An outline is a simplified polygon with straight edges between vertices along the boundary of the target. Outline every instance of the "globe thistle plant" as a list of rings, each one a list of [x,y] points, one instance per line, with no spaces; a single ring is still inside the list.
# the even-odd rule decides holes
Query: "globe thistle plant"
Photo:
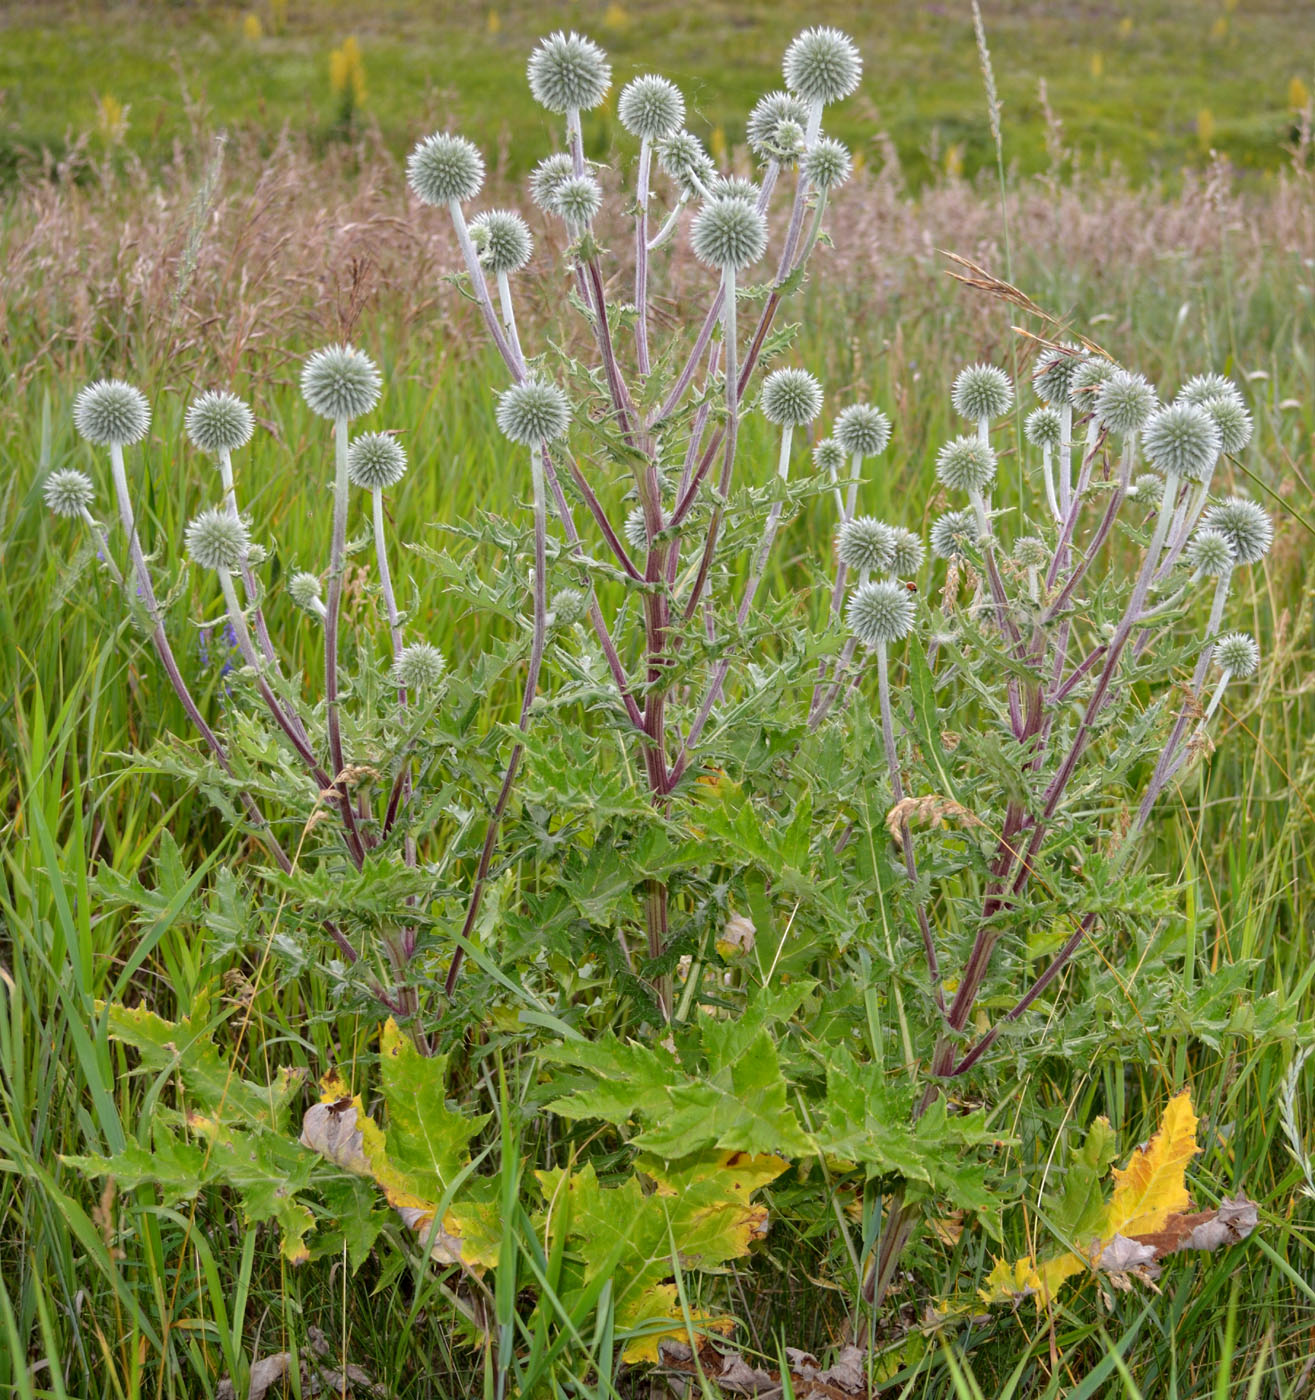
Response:
[[[937,478],[948,490],[967,492],[975,515],[979,535],[986,538],[990,533],[985,497],[995,479],[997,468],[997,458],[993,449],[978,437],[961,436],[943,445],[937,455],[936,468]]]
[[[1025,419],[1024,432],[1028,441],[1042,449],[1042,468],[1047,501],[1054,519],[1059,522],[1063,518],[1058,499],[1052,467],[1052,455],[1060,446],[1062,439],[1062,426],[1059,412],[1052,407],[1044,406],[1033,410]]]
[[[623,527],[624,538],[631,548],[640,554],[648,549],[648,529],[643,505],[637,505],[627,513]]]
[[[320,580],[317,575],[306,571],[300,571],[293,574],[288,585],[289,596],[296,607],[314,615],[322,621],[327,614],[322,598],[322,589]]]
[[[891,432],[890,421],[881,410],[872,405],[860,403],[848,407],[839,414],[834,424],[832,436],[841,449],[850,458],[851,470],[843,518],[852,518],[856,509],[863,460],[883,453],[889,443]]]
[[[1231,679],[1247,679],[1258,670],[1260,662],[1259,646],[1250,634],[1235,632],[1221,637],[1213,649],[1213,660],[1220,672],[1220,678],[1199,723],[1199,731],[1203,731],[1218,709]]]
[[[194,400],[185,414],[185,430],[189,439],[198,450],[222,459],[245,445],[251,438],[254,428],[254,419],[250,407],[234,394],[226,391],[207,391]]]
[[[593,41],[574,32],[558,31],[541,40],[532,52],[528,65],[529,85],[535,100],[548,111],[578,120],[579,111],[593,109],[601,104],[611,83],[611,68],[604,51]]]
[[[912,630],[916,614],[913,596],[901,585],[892,581],[879,580],[862,583],[852,594],[846,613],[848,625],[861,645],[876,651],[902,639]]]
[[[1201,529],[1195,534],[1185,552],[1186,562],[1198,576],[1216,578],[1231,573],[1237,562],[1237,558],[1227,537],[1216,529]]]
[[[1221,453],[1232,456],[1237,455],[1249,444],[1252,434],[1252,424],[1250,416],[1238,397],[1222,395],[1206,399],[1200,404],[1210,417],[1219,433]]]
[[[559,152],[545,158],[536,165],[529,178],[529,189],[532,200],[546,213],[559,214],[556,201],[556,192],[560,185],[574,174],[573,162],[569,153]]]
[[[1223,375],[1216,373],[1208,373],[1191,377],[1181,388],[1177,397],[1178,402],[1202,407],[1211,400],[1222,398],[1234,403],[1240,407],[1244,407],[1242,396],[1234,382]]]
[[[680,188],[682,199],[687,200],[695,195],[707,199],[710,195],[709,186],[716,174],[715,166],[697,138],[687,131],[680,130],[661,140],[657,147],[658,161],[661,169]]]
[[[1167,477],[1199,482],[1207,481],[1219,456],[1221,442],[1220,432],[1209,413],[1202,407],[1187,403],[1178,403],[1157,410],[1147,421],[1143,433],[1144,448],[1150,463]]]
[[[588,601],[584,593],[577,589],[565,588],[556,592],[550,601],[549,616],[552,623],[559,627],[571,627],[578,623],[588,614]]]
[[[332,345],[312,353],[304,365],[301,378],[302,397],[313,412],[322,417],[341,423],[366,414],[378,403],[382,381],[378,370],[368,356],[350,345]]]
[[[976,518],[972,510],[953,510],[944,513],[933,522],[930,533],[930,543],[933,556],[948,561],[960,561],[967,558],[978,537]]]
[[[617,114],[622,126],[633,136],[650,145],[674,134],[683,128],[685,113],[684,99],[678,88],[667,79],[656,75],[644,75],[633,79],[622,89],[618,102]]]
[[[498,401],[496,416],[499,429],[513,442],[536,449],[566,432],[570,417],[570,406],[563,392],[551,382],[538,378],[531,378],[504,391]]]
[[[797,130],[801,138],[809,118],[809,106],[791,93],[782,91],[768,94],[759,99],[749,114],[746,124],[746,138],[755,155],[765,162],[774,163],[791,156],[796,148],[793,141],[783,144],[780,138],[781,123],[788,123]]]
[[[430,643],[420,642],[407,645],[398,652],[392,668],[392,679],[399,689],[412,693],[432,691],[442,679],[446,671],[446,662],[441,651]]]
[[[521,269],[531,258],[533,243],[527,223],[518,213],[506,210],[490,210],[480,214],[470,222],[471,236],[483,265],[500,277]]]
[[[436,206],[458,206],[476,197],[482,188],[485,171],[483,158],[475,144],[460,135],[439,132],[423,139],[412,149],[407,162],[407,176],[410,187],[423,203]]]
[[[90,477],[81,471],[70,469],[62,469],[49,472],[42,486],[43,499],[51,512],[60,517],[90,519],[90,506],[95,496],[95,489]]]
[[[820,138],[804,156],[803,165],[804,174],[814,188],[825,193],[844,185],[851,176],[853,165],[849,150],[840,142],[830,138]]]
[[[710,196],[714,198],[726,197],[739,199],[752,207],[757,207],[762,192],[760,186],[745,178],[733,175],[717,175],[708,186]]]
[[[952,394],[953,407],[961,416],[976,424],[979,438],[984,443],[989,443],[989,426],[992,419],[1000,417],[1008,412],[1013,402],[1013,387],[1006,373],[995,366],[983,363],[965,367],[955,379]]]
[[[1259,504],[1244,497],[1235,496],[1208,510],[1202,519],[1201,530],[1217,532],[1226,539],[1239,563],[1249,565],[1259,563],[1270,550],[1274,537],[1273,524],[1267,512]]]
[[[145,397],[133,386],[119,380],[100,380],[82,389],[75,398],[73,414],[75,428],[82,437],[93,444],[117,449],[136,443],[146,436],[150,422],[150,409]]]
[[[847,459],[845,451],[833,437],[828,437],[816,443],[813,450],[813,462],[816,469],[826,473],[831,484],[836,505],[838,518],[843,521],[845,514],[844,500],[839,485],[839,474],[846,464]]]
[[[862,62],[856,47],[850,38],[838,29],[818,26],[801,32],[787,48],[783,64],[783,72],[787,88],[808,106],[808,123],[806,129],[806,146],[811,149],[817,138],[823,107],[846,98],[858,88],[862,72]]]
[[[555,195],[556,211],[566,223],[572,236],[577,238],[588,229],[602,205],[602,188],[592,175],[579,175],[563,180],[557,187]]]
[[[837,536],[837,555],[840,562],[858,575],[860,585],[867,582],[872,574],[893,571],[896,546],[895,532],[890,526],[870,516],[858,516],[841,522]]]
[[[904,527],[891,527],[892,537],[890,571],[896,578],[908,579],[917,573],[924,562],[926,551],[922,541],[914,532]]]

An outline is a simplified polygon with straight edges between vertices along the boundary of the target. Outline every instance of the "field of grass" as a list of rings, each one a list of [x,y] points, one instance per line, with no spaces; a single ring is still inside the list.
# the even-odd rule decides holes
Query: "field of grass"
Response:
[[[0,1396],[208,1396],[255,1357],[306,1344],[313,1327],[393,1396],[477,1394],[482,1358],[452,1344],[432,1277],[373,1258],[354,1276],[333,1258],[289,1269],[268,1232],[240,1230],[230,1201],[209,1192],[191,1219],[142,1190],[117,1196],[62,1164],[60,1156],[149,1139],[158,1086],[91,1027],[96,999],[141,998],[168,1015],[188,1015],[213,995],[249,1031],[246,1058],[318,1071],[373,1045],[370,1019],[338,1011],[320,972],[277,983],[259,957],[163,901],[145,924],[92,905],[92,873],[166,887],[184,867],[201,873],[241,855],[195,790],[141,773],[132,756],[187,725],[152,656],[74,532],[43,510],[39,482],[53,466],[103,471],[69,421],[74,391],[96,374],[123,374],[145,389],[157,415],[142,462],[144,532],[171,587],[174,644],[207,708],[224,706],[221,648],[197,646],[214,598],[187,579],[181,526],[216,486],[183,440],[181,414],[195,388],[223,381],[252,398],[262,430],[240,474],[244,500],[274,548],[271,579],[324,563],[325,438],[295,391],[299,359],[325,339],[354,334],[386,371],[386,426],[404,424],[413,467],[391,507],[402,537],[520,502],[526,486],[494,427],[490,389],[501,381],[455,288],[447,230],[405,199],[396,153],[448,110],[494,147],[504,122],[514,171],[539,156],[545,129],[518,89],[506,95],[544,7],[498,7],[498,27],[416,4],[370,11],[290,0],[284,31],[265,7],[260,38],[244,38],[240,10],[170,5],[66,11],[67,28],[51,29],[49,8],[12,6],[0,20],[4,114],[16,145],[95,125],[94,98],[108,89],[133,108],[124,158],[59,187],[26,177],[0,217],[0,359],[9,387],[0,414],[0,902]],[[888,1393],[912,1396],[1292,1397],[1309,1394],[1315,1345],[1315,1062],[1297,1058],[1315,1035],[1315,589],[1315,182],[1308,158],[1278,161],[1304,18],[1294,6],[1140,5],[1126,37],[1116,7],[987,7],[1011,157],[1050,173],[1034,84],[1043,75],[1074,146],[1146,173],[1200,152],[1194,121],[1208,102],[1222,151],[1275,172],[1262,184],[1212,167],[1157,190],[1103,177],[1019,177],[1009,185],[1007,246],[994,193],[941,173],[947,147],[962,141],[968,170],[985,162],[987,135],[969,23],[925,6],[871,6],[862,38],[875,82],[838,129],[873,157],[833,210],[836,242],[789,316],[803,323],[797,352],[839,403],[869,396],[896,420],[895,448],[865,490],[863,508],[923,530],[932,512],[934,450],[953,429],[947,384],[964,362],[1027,355],[1016,311],[952,283],[938,247],[972,256],[1166,387],[1210,367],[1240,382],[1256,418],[1256,439],[1231,482],[1273,507],[1279,541],[1229,610],[1263,645],[1261,681],[1231,703],[1217,751],[1158,817],[1147,862],[1175,880],[1172,969],[1184,992],[1233,964],[1243,969],[1226,1028],[1156,1024],[1127,1066],[1096,1050],[1088,1063],[1052,1061],[1020,1091],[1070,1106],[1077,1123],[1104,1112],[1127,1144],[1147,1135],[1168,1092],[1189,1083],[1207,1126],[1194,1175],[1211,1198],[1243,1187],[1261,1206],[1261,1227],[1245,1246],[1168,1271],[1160,1291],[1097,1297],[1090,1284],[1053,1317],[1029,1308],[937,1337]],[[701,119],[728,137],[805,7],[706,6],[694,14],[662,4],[613,13],[605,36],[623,68],[654,55],[696,95],[717,76],[718,98]],[[831,1346],[842,1307],[815,1241],[772,1235],[728,1287],[762,1348]],[[369,132],[327,146],[326,49],[349,30],[361,38],[382,149]],[[241,122],[203,219],[195,213],[210,117],[193,129],[166,100],[173,49],[218,121]],[[804,587],[828,529],[824,500],[796,520],[767,587],[819,618],[826,604]],[[426,567],[415,567],[420,615],[457,670],[483,647],[478,624]],[[961,1249],[920,1254],[910,1305],[982,1278],[996,1246],[967,1237]],[[1127,1021],[1154,1020],[1123,947],[1102,947],[1125,987]],[[911,203],[878,158],[885,130],[923,192]],[[510,683],[486,695],[482,723],[509,717],[517,698]],[[1283,1033],[1255,1038],[1248,1013],[1270,997]],[[1047,1142],[1025,1141],[1014,1158],[1032,1176],[1047,1163]],[[1187,54],[1178,83],[1145,88],[1171,52]],[[769,472],[770,441],[750,424],[745,458]],[[731,32],[739,61],[726,76],[707,39]],[[703,286],[689,271],[671,289],[674,312]],[[603,29],[603,7],[575,6],[561,17]],[[1010,1216],[1008,1244],[1017,1254],[1034,1223]],[[853,19],[854,8],[808,6],[808,17]],[[301,130],[276,145],[268,128],[285,118]],[[530,309],[531,335],[554,315],[546,301]],[[583,1377],[577,1394],[615,1394]],[[314,644],[291,657],[310,670]]]

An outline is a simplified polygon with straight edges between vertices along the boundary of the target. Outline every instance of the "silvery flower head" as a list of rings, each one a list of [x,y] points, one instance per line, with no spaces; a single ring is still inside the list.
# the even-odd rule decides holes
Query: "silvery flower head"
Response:
[[[1073,343],[1065,343],[1060,346],[1047,349],[1041,353],[1033,370],[1032,383],[1037,396],[1052,406],[1061,407],[1069,402],[1074,378],[1085,357],[1085,352],[1081,346]]]
[[[208,508],[203,510],[190,521],[184,532],[185,547],[191,560],[202,568],[230,571],[241,567],[246,557],[249,541],[247,528],[241,520],[222,508]]]
[[[137,442],[145,436],[150,424],[150,409],[144,396],[133,386],[119,380],[99,380],[83,388],[76,396],[73,413],[75,428],[82,437],[93,444],[105,446],[124,446]]]
[[[1253,637],[1244,633],[1233,633],[1223,636],[1216,645],[1213,656],[1215,663],[1232,677],[1243,678],[1249,677],[1257,671],[1260,661],[1260,653],[1258,645]]]
[[[780,145],[778,135],[780,124],[784,121],[793,123],[801,134],[808,122],[808,108],[800,99],[788,92],[780,91],[765,95],[753,106],[746,123],[746,138],[751,148],[760,159],[771,159],[784,153]]]
[[[1202,406],[1211,399],[1225,398],[1235,402],[1240,406],[1245,406],[1241,393],[1233,381],[1215,372],[1191,377],[1182,387],[1177,397],[1177,401]]]
[[[1070,389],[1070,400],[1074,406],[1085,410],[1092,406],[1101,387],[1118,371],[1118,367],[1106,357],[1093,355],[1080,361],[1073,374]]]
[[[1143,434],[1144,449],[1151,464],[1164,473],[1199,482],[1208,479],[1220,454],[1220,434],[1209,414],[1199,406],[1183,403],[1177,403],[1157,410],[1147,421]]]
[[[442,678],[446,669],[446,662],[440,650],[429,643],[420,642],[404,646],[396,658],[391,671],[391,678],[395,684],[410,691],[421,691],[433,688]]]
[[[373,361],[362,352],[349,345],[333,345],[314,352],[305,363],[301,378],[301,392],[307,404],[316,415],[331,419],[359,417],[373,409],[379,399],[382,379]]]
[[[1204,528],[1197,531],[1185,551],[1186,562],[1194,570],[1206,576],[1217,577],[1231,573],[1237,560],[1228,537],[1217,529]]]
[[[932,552],[936,557],[946,560],[961,560],[967,557],[970,549],[978,539],[978,528],[975,513],[970,509],[945,512],[933,522],[930,532],[930,541]]]
[[[523,445],[536,446],[561,436],[569,425],[570,407],[565,394],[554,384],[541,378],[531,377],[503,391],[498,400],[496,418],[500,430],[512,441]]]
[[[315,605],[321,601],[322,587],[320,579],[314,574],[303,570],[293,574],[288,585],[288,592],[295,606],[304,611],[316,611]]]
[[[721,270],[740,270],[758,261],[767,249],[767,225],[765,216],[739,199],[723,197],[706,201],[695,217],[691,231],[691,243],[696,256],[706,265]]]
[[[982,363],[969,366],[960,371],[954,382],[952,393],[953,406],[960,416],[972,421],[995,418],[1007,413],[1013,401],[1013,389],[1007,373],[995,366]]]
[[[555,190],[555,210],[571,227],[582,228],[591,223],[601,207],[603,194],[600,184],[590,174],[579,176],[572,176],[562,181]]]
[[[742,177],[733,175],[717,175],[707,185],[709,193],[714,198],[726,197],[739,199],[756,208],[761,191],[760,186],[753,182]]]
[[[890,420],[880,409],[868,404],[861,403],[849,406],[839,414],[833,427],[833,438],[847,455],[867,457],[878,455],[884,451],[889,442],[891,434]]]
[[[574,168],[572,157],[568,153],[558,152],[543,159],[534,168],[529,178],[529,188],[532,201],[547,213],[557,214],[556,193],[561,183],[573,176]]]
[[[656,75],[645,75],[634,78],[622,89],[618,103],[618,117],[623,127],[633,136],[651,142],[663,139],[682,128],[685,115],[685,103],[679,89],[667,79]]]
[[[579,621],[587,614],[588,602],[584,593],[576,589],[564,588],[555,593],[549,603],[549,610],[558,626],[569,626]]]
[[[1139,474],[1129,486],[1126,494],[1128,499],[1135,501],[1139,504],[1156,505],[1161,501],[1163,496],[1164,482],[1157,474],[1148,472]]]
[[[523,218],[515,212],[503,210],[491,210],[480,214],[470,222],[469,229],[472,241],[479,253],[480,262],[495,274],[504,274],[519,270],[530,260],[533,243],[528,226]]]
[[[623,525],[623,534],[627,543],[634,551],[645,551],[648,546],[647,527],[643,505],[636,505],[628,512]]]
[[[817,442],[813,449],[813,463],[818,470],[834,474],[842,470],[847,460],[845,451],[834,438],[828,437]]]
[[[463,202],[475,197],[482,187],[485,169],[483,158],[476,146],[466,138],[448,133],[435,133],[417,143],[408,157],[407,166],[408,183],[418,198],[424,203],[437,206]]]
[[[846,613],[849,629],[860,643],[870,648],[900,640],[913,629],[916,612],[913,596],[899,583],[881,580],[861,584],[851,596]]]
[[[698,191],[698,184],[707,188],[716,175],[715,165],[697,138],[689,131],[677,131],[660,142],[657,149],[660,168],[679,186],[686,197],[693,197]]]
[[[558,31],[541,40],[532,52],[528,65],[529,84],[535,100],[547,110],[561,114],[592,109],[601,103],[611,83],[611,68],[604,51],[590,39],[574,32]]]
[[[917,573],[924,561],[926,552],[922,540],[912,531],[904,527],[892,527],[892,544],[890,572],[898,578],[907,578]]]
[[[778,124],[776,134],[776,153],[781,160],[788,162],[795,160],[805,152],[806,137],[805,126],[789,119],[784,119]]]
[[[237,450],[250,441],[254,428],[254,419],[248,404],[228,391],[208,391],[201,394],[188,408],[185,417],[185,430],[193,445],[203,452],[214,455]]]
[[[847,568],[860,573],[886,572],[891,569],[894,550],[894,532],[890,526],[870,516],[857,516],[842,523],[837,534],[837,557]]]
[[[73,469],[58,469],[50,472],[46,477],[42,487],[43,498],[47,506],[55,515],[67,518],[79,517],[90,507],[95,495],[95,488],[90,478],[83,472]]]
[[[840,141],[829,138],[821,138],[803,157],[802,171],[816,189],[824,191],[838,188],[846,183],[851,175],[853,167],[849,151]]]
[[[1038,408],[1029,413],[1025,421],[1024,428],[1025,435],[1032,444],[1046,448],[1057,448],[1061,442],[1062,428],[1060,416],[1057,410],[1048,406]]]
[[[996,476],[997,460],[994,450],[975,436],[960,436],[942,446],[937,456],[936,473],[938,480],[950,490],[983,492],[990,486]]]
[[[1015,565],[1024,569],[1038,569],[1046,567],[1050,562],[1050,552],[1042,540],[1033,536],[1023,536],[1016,541],[1011,552],[1011,557]]]
[[[1219,396],[1202,401],[1201,406],[1209,414],[1220,434],[1222,452],[1229,455],[1235,455],[1243,450],[1252,438],[1252,420],[1239,398],[1227,396]]]
[[[1236,496],[1207,510],[1201,522],[1201,529],[1221,532],[1229,542],[1238,561],[1250,565],[1257,563],[1267,554],[1273,542],[1274,532],[1272,522],[1267,512],[1257,503],[1244,497]]]
[[[768,420],[778,425],[794,427],[810,423],[821,412],[823,401],[822,389],[817,379],[805,370],[794,368],[783,368],[768,375],[764,381],[761,393],[761,409]]]
[[[857,48],[849,37],[838,29],[820,26],[804,30],[791,41],[784,56],[783,73],[787,87],[807,103],[833,103],[850,95],[858,86],[862,71],[862,62]]]
[[[348,477],[353,484],[366,489],[381,489],[394,485],[405,473],[407,462],[405,450],[397,439],[388,433],[372,432],[358,436],[350,443],[348,451]]]
[[[1126,436],[1141,431],[1157,408],[1157,399],[1154,388],[1142,375],[1124,370],[1116,370],[1101,387],[1097,393],[1093,410],[1097,421],[1115,435]]]
[[[250,568],[254,568],[264,564],[268,558],[268,552],[264,546],[254,542],[248,544],[245,563]]]

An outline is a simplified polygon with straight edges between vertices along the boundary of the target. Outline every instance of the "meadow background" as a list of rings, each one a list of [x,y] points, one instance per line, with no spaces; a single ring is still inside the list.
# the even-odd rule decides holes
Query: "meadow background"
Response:
[[[244,5],[59,3],[5,5],[0,35],[0,674],[0,1395],[213,1395],[217,1376],[320,1326],[394,1395],[463,1394],[469,1362],[417,1327],[418,1301],[393,1289],[336,1291],[330,1269],[283,1270],[269,1241],[215,1226],[185,1266],[169,1248],[180,1222],[142,1198],[115,1200],[60,1165],[58,1154],[145,1131],[149,1087],[86,1032],[93,997],[137,995],[180,1015],[216,986],[250,1009],[262,1046],[315,1069],[352,1030],[322,1014],[312,976],[301,993],[248,978],[245,960],[163,902],[146,928],[89,908],[85,882],[93,867],[156,882],[211,858],[223,836],[197,795],[136,772],[131,755],[185,720],[84,547],[42,509],[39,486],[48,468],[91,463],[69,422],[73,392],[98,373],[133,379],[154,403],[146,513],[162,576],[179,581],[181,526],[213,487],[181,436],[182,409],[195,389],[222,382],[253,399],[262,428],[243,475],[244,498],[277,543],[272,576],[320,564],[326,544],[313,501],[326,484],[320,438],[294,388],[300,358],[327,339],[353,335],[381,362],[414,465],[392,505],[402,534],[417,535],[516,488],[492,420],[490,386],[500,381],[467,307],[444,278],[456,265],[446,228],[407,198],[400,161],[416,137],[450,122],[481,143],[502,192],[549,148],[549,125],[524,88],[524,60],[534,39],[559,23],[581,26],[611,50],[618,82],[653,66],[684,87],[695,129],[724,166],[744,167],[743,118],[802,24],[832,20],[854,33],[867,65],[862,89],[828,125],[862,160],[858,177],[834,203],[834,242],[802,297],[800,356],[839,398],[869,396],[892,413],[897,439],[862,507],[921,528],[934,514],[931,459],[950,426],[948,383],[959,366],[981,356],[1027,365],[1016,311],[953,283],[939,249],[970,256],[1166,387],[1211,367],[1240,382],[1258,427],[1235,483],[1275,509],[1279,542],[1229,613],[1262,641],[1261,681],[1230,694],[1218,752],[1161,812],[1154,859],[1180,879],[1182,916],[1174,966],[1186,989],[1223,966],[1240,969],[1229,1023],[1157,1030],[1144,1071],[1049,1065],[1050,1090],[1084,1113],[1097,1098],[1127,1142],[1145,1134],[1169,1090],[1190,1082],[1208,1131],[1198,1173],[1220,1192],[1241,1185],[1262,1204],[1261,1231],[1243,1248],[1168,1277],[1163,1297],[1090,1305],[1056,1333],[1029,1313],[999,1319],[908,1380],[909,1394],[1299,1396],[1315,1390],[1315,1062],[1302,1063],[1315,1012],[1315,690],[1310,560],[1315,544],[1315,199],[1309,96],[1315,87],[1315,5],[1282,3],[986,4],[983,9],[1003,106],[1005,169],[1000,187],[969,9],[960,3],[475,5],[293,0]],[[784,1279],[796,1241],[769,1239],[745,1309],[766,1328],[803,1316],[791,1345],[826,1347],[828,1310],[809,1315]],[[457,664],[476,647],[476,624],[419,571],[430,635]],[[223,642],[198,646],[196,600],[177,626],[208,704],[223,705]],[[822,506],[792,526],[798,555],[817,552],[826,530]],[[610,108],[584,120],[587,148],[601,155],[615,135]],[[1269,997],[1279,1032],[1252,1036],[1247,1012]],[[698,290],[693,272],[665,290],[673,312]],[[783,591],[797,576],[787,547],[769,583]],[[546,270],[562,245],[547,231],[535,259]],[[505,717],[516,696],[492,693],[487,718]],[[532,325],[552,318],[547,299],[527,310]]]

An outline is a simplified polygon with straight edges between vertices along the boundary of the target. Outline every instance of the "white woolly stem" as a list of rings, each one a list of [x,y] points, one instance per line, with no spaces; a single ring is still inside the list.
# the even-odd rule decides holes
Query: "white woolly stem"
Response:
[[[858,493],[861,477],[862,453],[853,453],[851,460],[851,473],[849,481],[843,520],[847,521],[853,518],[856,510]]]
[[[1221,674],[1220,679],[1200,722],[1200,728],[1204,729],[1216,712],[1222,700],[1226,688],[1232,677],[1232,671],[1224,670]]]
[[[689,199],[688,194],[682,193],[677,203],[670,213],[657,234],[648,242],[647,247],[650,252],[657,250],[670,238]]]
[[[806,150],[812,150],[815,146],[819,137],[824,105],[821,99],[811,101],[804,140]]]
[[[514,307],[512,302],[508,275],[505,270],[500,270],[496,274],[500,305],[502,316],[517,362],[523,363],[524,359],[518,335]]]
[[[570,108],[566,113],[568,144],[573,164],[573,172],[576,177],[584,176],[584,165],[582,131],[579,108]]]
[[[1042,447],[1042,459],[1044,483],[1048,505],[1054,518],[1057,523],[1062,521],[1063,515],[1056,496],[1050,446],[1047,444]]]
[[[1060,452],[1057,468],[1059,496],[1061,510],[1067,516],[1071,501],[1072,409],[1071,404],[1065,403],[1060,410],[1061,428]]]
[[[329,590],[325,620],[325,701],[332,776],[336,778],[345,767],[338,707],[338,629],[340,616],[346,541],[346,523],[349,487],[348,470],[348,418],[340,414],[335,420],[335,468]]]
[[[984,447],[990,448],[990,419],[985,416],[980,416],[977,421],[977,434],[979,443]]]
[[[991,540],[992,534],[990,522],[983,495],[977,488],[970,488],[968,492],[970,502],[975,515],[980,539]]]
[[[639,374],[647,376],[650,370],[647,324],[648,248],[647,239],[649,192],[652,151],[651,139],[645,135],[641,141],[637,178],[637,205],[635,247],[636,355]]]
[[[80,508],[80,516],[91,532],[98,546],[99,552],[115,583],[122,588],[124,582],[122,574],[111,554],[107,538],[99,521],[94,517],[85,505]]]
[[[448,204],[449,212],[468,273],[482,309],[487,327],[496,347],[518,380],[525,378],[525,362],[508,341],[499,322],[489,291],[483,267],[471,237],[460,200],[451,200]]]

